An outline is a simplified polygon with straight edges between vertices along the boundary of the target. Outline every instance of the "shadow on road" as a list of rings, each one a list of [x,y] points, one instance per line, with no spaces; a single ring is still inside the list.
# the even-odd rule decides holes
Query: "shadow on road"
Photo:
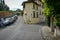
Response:
[[[44,22],[40,23],[36,23],[35,25],[46,26],[46,23]]]

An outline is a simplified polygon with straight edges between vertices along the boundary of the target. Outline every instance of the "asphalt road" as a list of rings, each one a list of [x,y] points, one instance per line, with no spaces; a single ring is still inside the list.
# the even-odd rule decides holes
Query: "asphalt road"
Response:
[[[41,34],[41,29],[43,26],[42,25],[34,24],[24,24],[23,19],[21,16],[19,16],[17,21],[13,24],[1,30],[0,31],[0,40],[43,40]]]

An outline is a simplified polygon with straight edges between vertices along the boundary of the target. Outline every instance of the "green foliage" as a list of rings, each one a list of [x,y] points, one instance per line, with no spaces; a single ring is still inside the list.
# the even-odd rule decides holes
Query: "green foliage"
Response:
[[[54,16],[54,9],[53,4],[54,4],[52,0],[42,0],[44,6],[43,11],[43,12],[47,19],[47,21],[46,21],[48,26],[50,26],[50,18],[53,14]]]
[[[19,16],[21,14],[19,13],[15,13]]]
[[[3,9],[3,4],[0,3],[0,11],[4,10]]]
[[[46,16],[50,16],[54,13],[54,9],[52,0],[42,0],[42,1],[44,5],[44,7],[43,11],[45,15]]]
[[[19,15],[23,16],[23,11],[20,9],[18,9],[15,11],[17,15]]]
[[[16,12],[21,12],[23,10],[17,9]]]
[[[51,8],[45,7],[43,10],[44,15],[47,16],[51,16],[53,13],[53,9]]]
[[[0,4],[0,11],[8,11],[9,9],[9,7],[8,6],[1,3]]]
[[[23,12],[21,11],[20,13],[16,13],[19,17],[19,15],[23,16]]]
[[[43,6],[44,4],[43,12],[46,17],[51,17],[53,15],[56,20],[53,21],[57,21],[55,22],[57,26],[58,24],[60,27],[60,0],[42,0]]]
[[[5,11],[9,11],[9,7],[6,5],[5,4],[4,9]]]
[[[60,27],[60,16],[57,16],[56,19],[56,25]]]
[[[42,1],[44,5],[44,7],[43,12],[47,15],[49,16],[50,15],[56,16],[54,15],[59,14],[60,16],[60,0],[42,0]]]

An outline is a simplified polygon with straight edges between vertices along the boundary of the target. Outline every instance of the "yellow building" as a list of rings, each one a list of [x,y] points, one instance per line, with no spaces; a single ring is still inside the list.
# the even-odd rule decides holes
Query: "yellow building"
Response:
[[[23,16],[25,23],[38,23],[46,21],[45,20],[45,18],[42,12],[42,6],[41,1],[37,0],[27,0],[29,1],[25,1],[22,3],[23,7],[23,14],[24,12]]]

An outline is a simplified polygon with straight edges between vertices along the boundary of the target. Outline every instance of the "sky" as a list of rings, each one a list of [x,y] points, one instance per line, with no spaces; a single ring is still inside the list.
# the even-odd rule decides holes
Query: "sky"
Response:
[[[6,4],[9,6],[10,10],[22,9],[21,10],[23,9],[22,4],[23,1],[27,1],[25,0],[5,0],[5,4]]]

